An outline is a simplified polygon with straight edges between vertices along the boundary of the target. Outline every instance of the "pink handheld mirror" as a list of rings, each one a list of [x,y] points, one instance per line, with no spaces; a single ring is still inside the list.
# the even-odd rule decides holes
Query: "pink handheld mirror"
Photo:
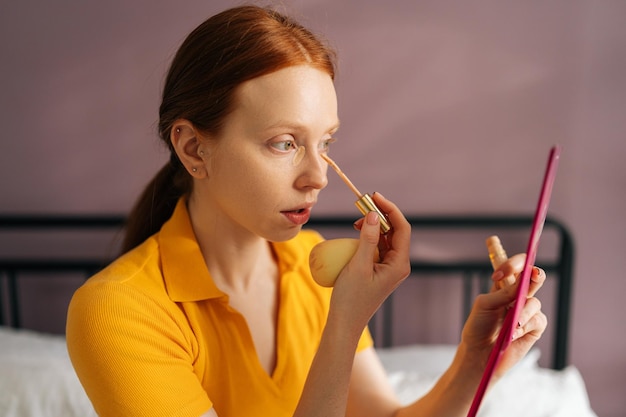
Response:
[[[517,290],[516,297],[513,307],[508,310],[498,337],[489,357],[486,367],[469,411],[467,417],[475,417],[495,369],[499,363],[502,355],[511,343],[514,331],[528,294],[532,269],[535,261],[539,242],[545,221],[561,152],[561,146],[555,146],[551,148],[540,194],[532,224],[526,252],[527,256],[521,273],[519,277],[520,282]]]

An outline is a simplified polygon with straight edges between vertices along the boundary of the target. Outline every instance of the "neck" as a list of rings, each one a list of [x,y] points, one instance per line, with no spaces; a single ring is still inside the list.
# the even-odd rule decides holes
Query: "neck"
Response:
[[[187,205],[194,232],[205,261],[213,279],[217,286],[227,293],[250,291],[259,280],[274,280],[277,276],[277,265],[271,245],[268,241],[248,231],[235,227],[228,222],[217,218],[214,210],[200,209],[191,198]]]

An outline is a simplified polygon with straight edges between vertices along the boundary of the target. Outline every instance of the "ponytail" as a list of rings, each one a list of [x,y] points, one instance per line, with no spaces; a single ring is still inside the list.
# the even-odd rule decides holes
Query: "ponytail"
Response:
[[[171,216],[180,197],[188,193],[191,188],[191,178],[185,171],[174,153],[172,153],[171,159],[156,175],[144,190],[129,215],[126,225],[126,231],[121,250],[122,254],[128,252],[158,231]]]

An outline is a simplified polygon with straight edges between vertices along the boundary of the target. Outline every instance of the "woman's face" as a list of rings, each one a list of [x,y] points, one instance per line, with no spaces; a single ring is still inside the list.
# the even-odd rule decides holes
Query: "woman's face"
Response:
[[[338,126],[336,94],[332,80],[327,73],[308,66],[292,66],[248,81],[237,88],[234,111],[227,117],[224,127],[218,138],[204,142],[205,162],[208,176],[194,184],[194,193],[199,193],[206,207],[231,225],[230,233],[252,233],[272,241],[280,241],[292,238],[308,220],[311,209],[316,202],[320,191],[327,185],[327,164],[319,155],[326,151]],[[297,147],[304,147],[304,154],[294,158]]]

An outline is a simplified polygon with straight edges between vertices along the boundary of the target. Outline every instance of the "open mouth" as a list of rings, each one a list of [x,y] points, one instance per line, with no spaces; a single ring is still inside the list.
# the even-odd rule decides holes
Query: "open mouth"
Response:
[[[310,214],[310,209],[304,208],[299,209],[287,211],[283,211],[282,214],[286,217],[292,222],[299,225],[306,223],[308,221]]]
[[[301,214],[308,210],[307,209],[301,208],[302,209],[290,210],[283,211],[283,213],[288,213]]]

